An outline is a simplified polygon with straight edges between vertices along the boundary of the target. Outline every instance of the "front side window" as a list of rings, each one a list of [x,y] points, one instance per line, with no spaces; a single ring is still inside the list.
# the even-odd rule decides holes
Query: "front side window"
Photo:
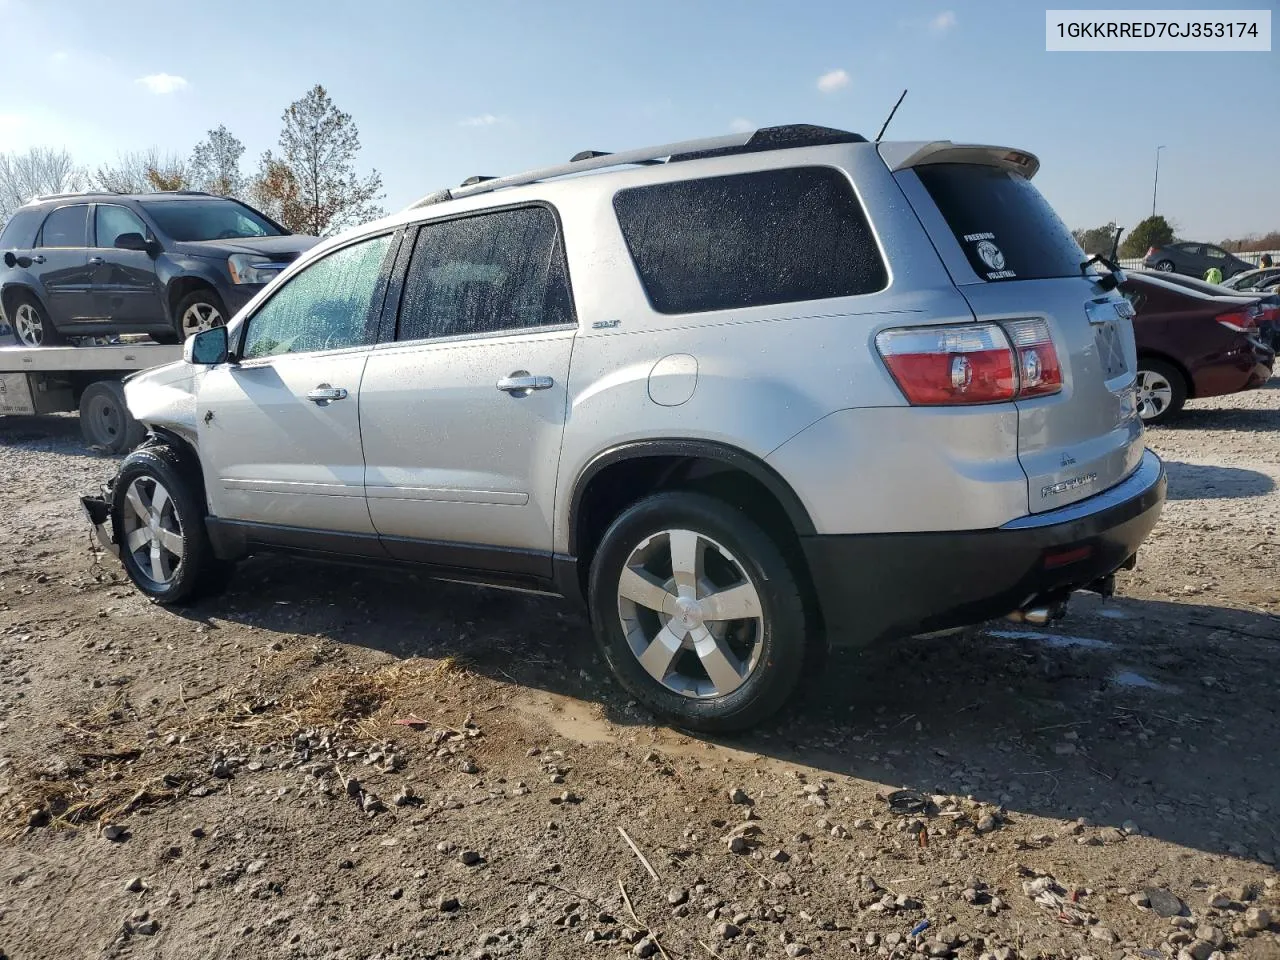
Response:
[[[558,222],[552,211],[542,205],[502,210],[424,225],[420,230],[412,254],[400,307],[398,340],[409,340],[521,330],[575,322]]]
[[[118,237],[127,233],[137,233],[145,238],[149,231],[138,216],[127,208],[112,204],[100,204],[96,207],[95,220],[95,246],[99,248],[114,248]]]
[[[618,222],[642,284],[653,308],[663,314],[691,313],[841,297],[877,292],[887,286],[887,273],[868,222],[846,176],[833,168],[815,167],[775,170],[673,182],[620,190],[613,202]]]
[[[188,199],[144,200],[140,201],[163,233],[176,241],[185,242],[251,238],[282,235],[281,231],[268,220],[248,206],[232,200],[210,198],[206,200]]]
[[[284,283],[249,320],[242,351],[243,360],[288,354],[340,349],[372,343],[375,336],[384,261],[390,245],[391,235],[383,235],[346,246],[307,266]]]
[[[43,224],[39,246],[44,247],[83,247],[85,243],[86,218],[88,209],[88,205],[73,205],[59,208],[50,213]]]

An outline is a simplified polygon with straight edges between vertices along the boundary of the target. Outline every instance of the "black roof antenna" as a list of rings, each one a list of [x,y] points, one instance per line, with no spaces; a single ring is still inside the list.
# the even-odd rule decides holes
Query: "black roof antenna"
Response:
[[[876,137],[874,142],[879,143],[884,133],[899,107],[903,101],[907,93],[905,88],[893,107]]]

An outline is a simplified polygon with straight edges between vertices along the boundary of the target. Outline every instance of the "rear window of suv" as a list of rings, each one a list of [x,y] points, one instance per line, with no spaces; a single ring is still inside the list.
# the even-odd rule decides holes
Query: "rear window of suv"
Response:
[[[964,251],[975,273],[986,281],[999,281],[1079,276],[1085,255],[1057,214],[1032,183],[1021,175],[996,167],[978,164],[940,163],[915,167],[916,173]]]
[[[815,167],[774,170],[658,184],[621,190],[614,197],[614,207],[624,238],[653,309],[664,314],[691,313],[858,295],[879,291],[887,285],[887,272],[866,217],[846,176],[833,168]]]

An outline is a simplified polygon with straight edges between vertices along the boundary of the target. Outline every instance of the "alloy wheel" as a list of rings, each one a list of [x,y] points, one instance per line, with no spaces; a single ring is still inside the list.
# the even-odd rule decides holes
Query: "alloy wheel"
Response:
[[[13,329],[20,343],[29,346],[39,346],[43,344],[44,338],[44,326],[42,318],[34,306],[28,303],[22,303],[17,308],[14,315]]]
[[[181,319],[182,331],[184,339],[205,330],[224,325],[225,321],[218,309],[213,304],[206,302],[197,302],[192,304],[183,313]]]
[[[621,570],[617,589],[619,618],[630,649],[647,673],[670,691],[694,699],[722,697],[739,688],[760,664],[765,624],[761,596],[741,562],[721,544],[692,530],[674,529],[650,535],[634,549]]]
[[[1164,376],[1156,372],[1144,369],[1139,371],[1137,382],[1137,402],[1139,415],[1142,420],[1154,419],[1171,405],[1173,398],[1173,387]]]
[[[122,520],[124,548],[131,556],[140,573],[159,587],[164,587],[174,580],[181,566],[185,551],[185,540],[180,519],[169,491],[155,477],[141,476],[134,479],[127,488]]]

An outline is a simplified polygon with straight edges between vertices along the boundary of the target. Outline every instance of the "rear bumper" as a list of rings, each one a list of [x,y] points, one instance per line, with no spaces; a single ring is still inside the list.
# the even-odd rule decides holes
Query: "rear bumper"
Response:
[[[1196,368],[1193,374],[1193,396],[1199,398],[1229,394],[1255,388],[1262,385],[1271,377],[1275,359],[1275,350],[1260,340],[1241,335],[1237,344],[1230,350]]]
[[[1088,585],[1120,568],[1138,549],[1156,523],[1165,501],[1167,482],[1163,465],[1155,454],[1147,450],[1136,472],[1111,489],[1058,510],[1026,516],[995,529],[950,532],[811,536],[801,541],[832,644],[859,643],[888,636],[909,635],[973,624],[1010,613],[1044,594],[1061,594]]]

